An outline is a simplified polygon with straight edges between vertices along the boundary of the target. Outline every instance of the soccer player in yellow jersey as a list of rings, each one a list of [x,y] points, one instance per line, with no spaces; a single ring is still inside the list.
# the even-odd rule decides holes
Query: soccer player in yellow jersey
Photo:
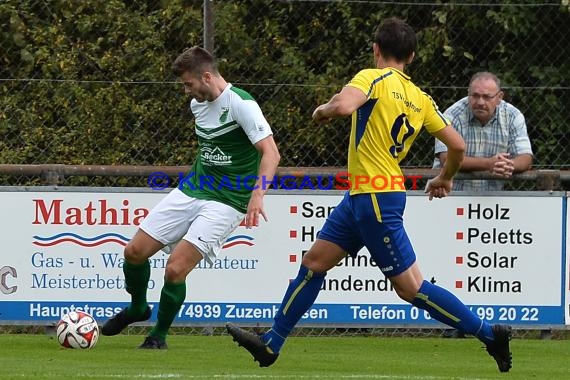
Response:
[[[355,256],[362,247],[366,247],[384,275],[390,280],[399,297],[417,307],[427,311],[434,319],[479,338],[486,346],[488,353],[495,359],[501,373],[511,369],[511,354],[509,346],[511,326],[489,324],[473,313],[452,293],[424,279],[416,262],[416,257],[403,225],[406,192],[400,182],[390,180],[403,175],[399,165],[422,127],[447,146],[447,159],[439,175],[428,182],[425,190],[430,199],[445,197],[451,191],[453,178],[461,165],[465,148],[465,142],[440,112],[431,98],[417,87],[404,72],[405,65],[411,63],[416,47],[416,39],[413,28],[395,17],[384,21],[375,32],[373,50],[376,68],[359,71],[346,86],[326,103],[316,108],[313,114],[314,122],[325,123],[335,118],[352,116],[348,164],[352,187],[326,221],[316,241],[303,258],[298,275],[290,284],[270,330],[261,335],[256,335],[231,324],[227,324],[228,331],[238,343],[249,351],[261,366],[269,366],[276,360],[287,336],[301,317],[313,304],[321,288],[327,271],[335,267],[347,254]]]

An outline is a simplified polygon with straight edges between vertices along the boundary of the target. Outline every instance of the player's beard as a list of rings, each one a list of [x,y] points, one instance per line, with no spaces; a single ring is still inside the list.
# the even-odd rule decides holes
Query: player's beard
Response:
[[[196,93],[194,95],[195,100],[200,103],[208,100],[209,97],[207,93],[203,91],[196,91]]]

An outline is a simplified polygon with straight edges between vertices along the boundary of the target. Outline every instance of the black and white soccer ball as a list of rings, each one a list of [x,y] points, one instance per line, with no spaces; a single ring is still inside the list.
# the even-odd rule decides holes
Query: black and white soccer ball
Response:
[[[57,339],[62,346],[67,348],[88,349],[93,348],[97,343],[99,335],[99,328],[94,318],[88,313],[81,311],[71,311],[63,316],[57,325],[56,330]]]

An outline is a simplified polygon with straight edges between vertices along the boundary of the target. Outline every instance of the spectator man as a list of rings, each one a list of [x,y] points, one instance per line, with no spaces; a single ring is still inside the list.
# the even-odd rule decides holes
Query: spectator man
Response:
[[[469,85],[468,96],[458,101],[446,110],[444,114],[463,138],[466,144],[466,151],[460,172],[480,172],[487,171],[499,178],[509,178],[515,173],[520,173],[530,169],[533,159],[533,155],[524,116],[521,111],[503,99],[504,94],[500,86],[500,81],[497,76],[489,72],[478,72],[472,76]],[[504,180],[475,179],[473,180],[455,180],[453,190],[502,191]],[[440,141],[436,139],[434,168],[442,168],[447,158],[447,147]]]

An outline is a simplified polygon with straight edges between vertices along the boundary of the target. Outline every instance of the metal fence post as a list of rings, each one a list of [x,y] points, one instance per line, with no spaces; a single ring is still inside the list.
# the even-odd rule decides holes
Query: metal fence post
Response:
[[[41,175],[42,184],[45,185],[57,186],[58,185],[63,185],[65,176],[64,175],[64,166],[66,166],[62,164],[60,165],[54,165],[50,169],[42,170]]]
[[[536,178],[536,186],[537,190],[541,190],[552,191],[558,190],[561,188],[561,184],[560,171],[556,170],[538,170]]]
[[[204,0],[203,11],[203,20],[204,26],[203,38],[204,48],[211,53],[215,52],[214,51],[214,19],[213,0]]]

